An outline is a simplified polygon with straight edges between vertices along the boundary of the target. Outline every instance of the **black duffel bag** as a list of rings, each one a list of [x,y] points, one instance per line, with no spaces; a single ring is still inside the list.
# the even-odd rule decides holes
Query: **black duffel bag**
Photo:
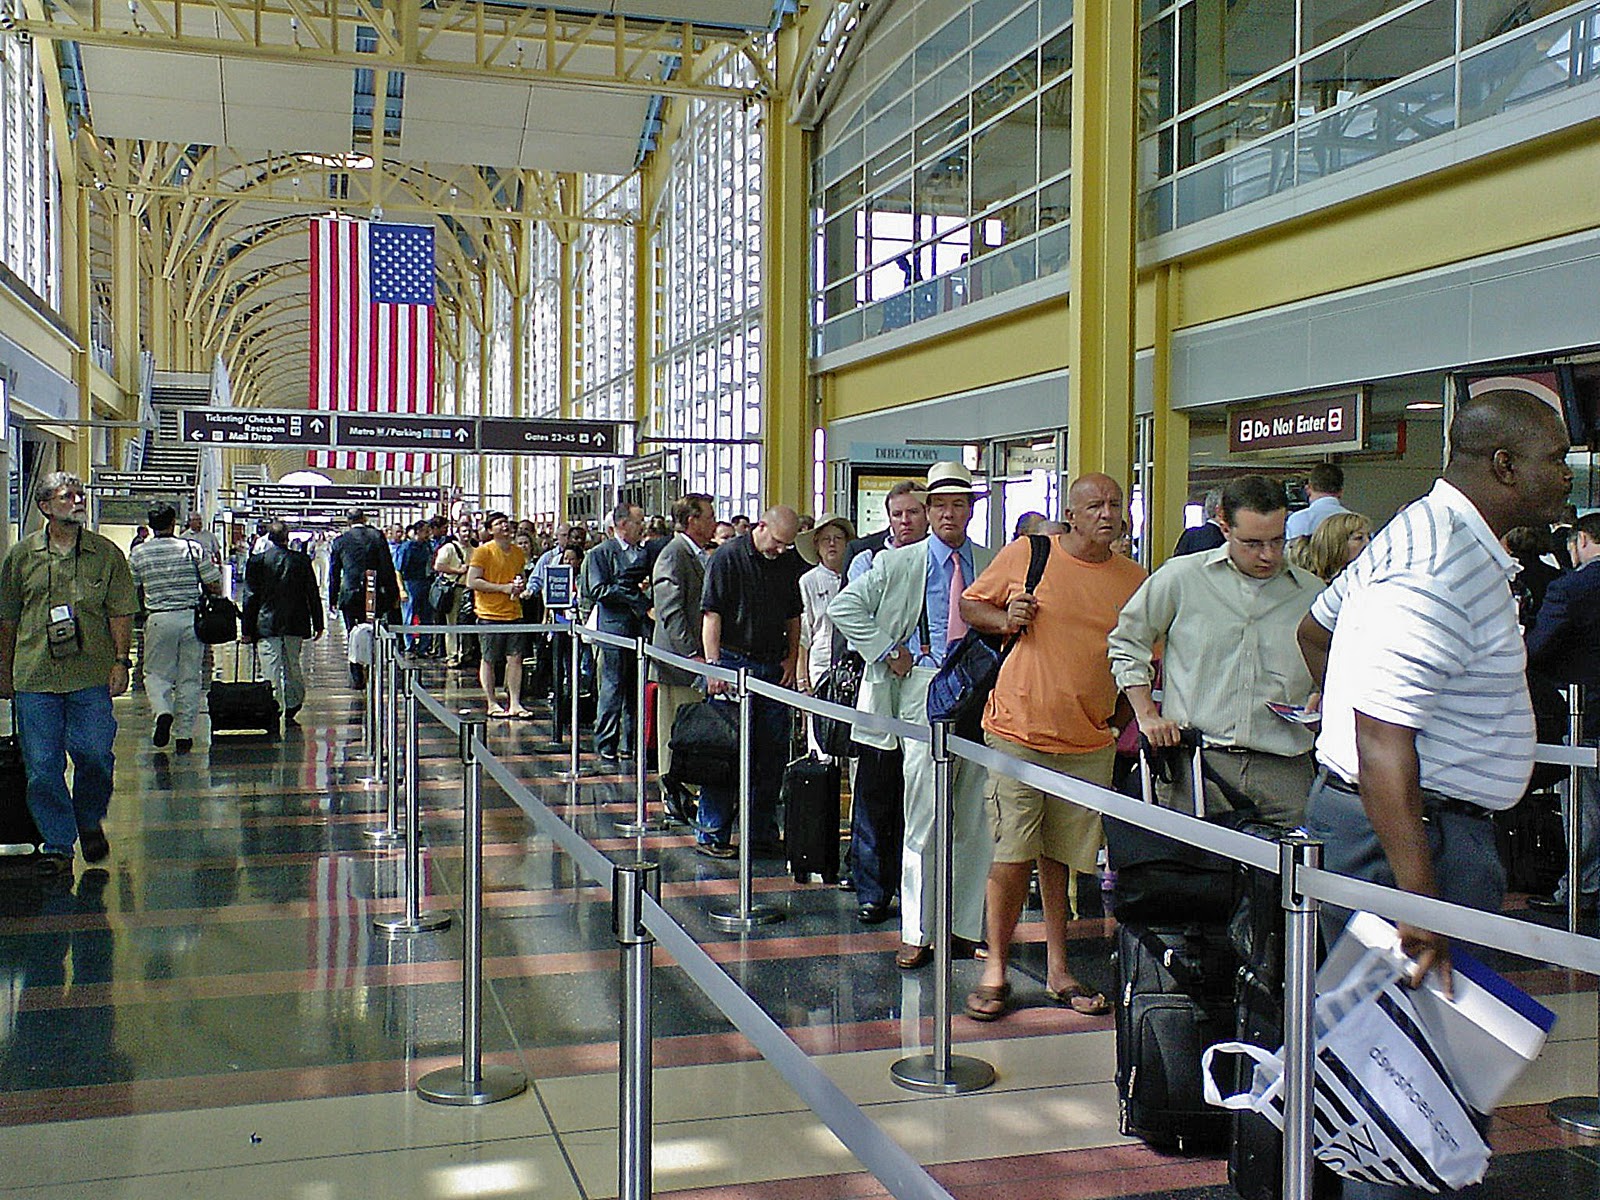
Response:
[[[813,693],[817,699],[852,708],[856,707],[864,666],[861,656],[852,651],[846,651],[815,684]],[[853,757],[858,751],[852,739],[853,726],[848,722],[813,714],[812,727],[822,753],[835,758]]]
[[[669,740],[672,762],[671,777],[662,781],[674,787],[686,784],[697,785],[728,786],[737,784],[739,764],[739,706],[731,701],[713,698],[681,707],[673,723]]]

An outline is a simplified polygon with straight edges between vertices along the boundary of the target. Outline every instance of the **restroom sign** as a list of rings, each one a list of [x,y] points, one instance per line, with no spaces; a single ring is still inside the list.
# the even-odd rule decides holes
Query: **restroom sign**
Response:
[[[1279,455],[1357,451],[1363,449],[1368,404],[1365,388],[1338,393],[1328,393],[1268,404],[1228,409],[1229,453]]]

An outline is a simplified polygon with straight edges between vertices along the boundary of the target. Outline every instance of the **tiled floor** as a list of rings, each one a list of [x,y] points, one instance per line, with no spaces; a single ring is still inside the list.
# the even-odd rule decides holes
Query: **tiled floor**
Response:
[[[332,641],[316,646],[316,687],[295,729],[280,741],[221,736],[183,757],[151,749],[144,697],[122,699],[111,861],[56,887],[0,879],[0,1195],[46,1200],[174,1197],[319,1199],[615,1196],[619,967],[606,894],[583,880],[492,783],[486,785],[485,1058],[521,1067],[534,1083],[524,1096],[480,1109],[436,1108],[409,1090],[424,1071],[460,1063],[460,927],[394,942],[374,935],[372,918],[398,909],[398,852],[373,850],[362,832],[376,823],[382,794],[367,783],[356,698]],[[932,979],[894,968],[895,928],[858,926],[850,896],[819,884],[796,887],[775,862],[758,863],[757,891],[787,907],[789,919],[745,938],[716,932],[706,911],[733,898],[735,866],[697,857],[682,830],[645,841],[662,870],[665,906],[858,1105],[962,1200],[1232,1196],[1220,1160],[1163,1155],[1117,1135],[1111,1021],[1068,1013],[1044,1000],[1039,945],[1022,945],[1014,978],[1022,1008],[995,1026],[955,1019],[959,1049],[996,1065],[996,1086],[961,1098],[920,1098],[893,1085],[888,1066],[927,1037]],[[887,1194],[664,954],[657,954],[655,1189],[701,1200],[847,1198]],[[1497,1118],[1489,1200],[1596,1195],[1596,1153],[1559,1134],[1544,1117],[1544,1100],[1596,1087],[1593,984],[1527,963],[1502,963],[1561,1013],[1555,1038]],[[630,778],[585,779],[574,802],[556,775],[564,759],[535,753],[544,725],[491,725],[494,750],[605,852],[622,860],[638,851],[613,825],[632,810]],[[425,721],[421,730],[428,906],[459,912],[461,783],[453,739]],[[1105,988],[1109,923],[1095,916],[1073,925],[1078,973]],[[430,682],[453,705],[473,702],[438,670]],[[976,966],[956,963],[955,995],[965,994]]]

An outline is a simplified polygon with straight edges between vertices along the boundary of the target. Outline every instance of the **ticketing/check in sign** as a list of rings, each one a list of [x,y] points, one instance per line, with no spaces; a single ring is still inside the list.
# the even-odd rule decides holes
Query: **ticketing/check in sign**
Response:
[[[1367,394],[1363,388],[1344,392],[1329,393],[1282,402],[1228,410],[1229,450],[1231,454],[1296,455],[1357,451],[1365,448]]]

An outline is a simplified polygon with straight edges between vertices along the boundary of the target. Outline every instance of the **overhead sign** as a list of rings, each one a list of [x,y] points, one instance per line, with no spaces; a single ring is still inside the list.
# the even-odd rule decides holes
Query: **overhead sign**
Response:
[[[208,444],[224,446],[296,446],[327,447],[333,444],[332,422],[327,415],[309,411],[228,408],[190,408],[181,410],[183,441],[188,444]]]
[[[161,495],[176,491],[192,491],[195,486],[195,479],[188,474],[173,472],[148,472],[144,471],[128,472],[94,470],[92,476],[92,487],[112,491],[127,491],[142,494]]]
[[[851,442],[849,446],[849,458],[851,462],[879,464],[901,464],[911,466],[930,466],[936,463],[948,461],[964,462],[964,448],[960,446],[925,444],[876,444]]]
[[[593,456],[617,455],[622,441],[623,422],[534,419],[483,418],[480,422],[479,447],[485,451]]]
[[[371,485],[298,485],[249,483],[245,489],[246,499],[253,505],[330,505],[367,503],[398,506],[421,506],[440,504],[443,498],[442,490],[438,487]]]
[[[1351,391],[1325,394],[1271,404],[1228,410],[1229,451],[1235,454],[1286,455],[1356,451],[1364,449],[1367,397],[1364,388]]]
[[[476,418],[376,414],[358,414],[338,413],[336,417],[334,444],[343,449],[363,449],[385,451],[424,451],[445,452],[468,451],[476,449]]]
[[[308,447],[385,452],[468,453],[480,452],[581,457],[626,457],[632,453],[631,422],[369,413],[331,413],[308,410],[278,410],[243,408],[195,408],[182,410],[181,440],[189,445]]]

